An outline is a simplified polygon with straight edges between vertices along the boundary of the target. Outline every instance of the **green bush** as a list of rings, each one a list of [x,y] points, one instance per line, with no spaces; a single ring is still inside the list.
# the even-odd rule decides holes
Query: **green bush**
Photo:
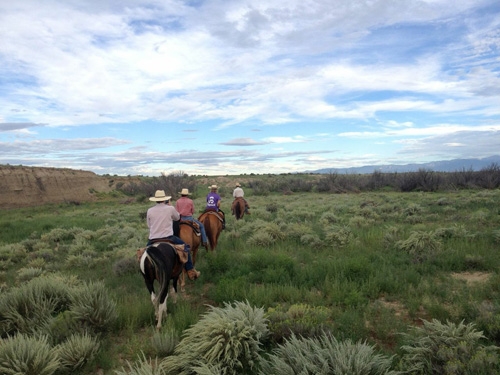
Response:
[[[176,346],[180,340],[179,335],[176,331],[171,329],[166,332],[159,332],[156,329],[151,338],[151,343],[156,355],[161,357],[165,357],[173,353]]]
[[[27,268],[22,268],[18,270],[18,280],[23,281],[29,281],[33,279],[42,275],[43,275],[43,269],[38,267],[25,267]]]
[[[305,375],[329,374],[334,375],[354,374],[361,375],[389,375],[399,373],[391,369],[392,363],[392,357],[376,354],[374,347],[361,342],[353,343],[349,340],[340,342],[330,334],[324,333],[316,338],[299,338],[294,335],[284,344],[279,346],[266,360],[261,361],[260,375],[292,375],[296,374]]]
[[[456,323],[448,322],[444,324],[435,319],[431,321],[423,321],[423,326],[414,328],[412,332],[403,335],[408,342],[401,347],[403,354],[401,360],[402,369],[411,373],[422,374],[450,375],[461,374],[498,374],[500,370],[499,365],[499,348],[495,346],[485,346],[480,342],[485,338],[482,332],[476,330],[473,324]]]
[[[58,369],[59,363],[56,351],[50,348],[47,336],[30,337],[23,334],[19,334],[15,336],[0,340],[0,373],[4,375],[51,375]]]
[[[209,311],[203,315],[199,321],[184,332],[183,338],[176,348],[174,354],[166,358],[161,364],[167,373],[173,373],[181,375],[193,374],[195,367],[209,368],[216,366],[222,375],[239,374],[253,374],[260,356],[262,342],[268,335],[267,321],[263,309],[251,307],[248,303],[236,302],[232,304],[225,303],[223,308],[211,307]]]
[[[267,233],[259,232],[261,233],[256,233],[250,237],[247,241],[247,244],[251,246],[268,247],[275,243],[275,239],[270,235],[272,234]]]
[[[333,329],[333,324],[330,320],[331,312],[329,308],[322,306],[313,306],[301,303],[292,305],[287,309],[284,305],[279,305],[274,308],[269,308],[267,312],[267,317],[269,320],[269,325],[270,336],[273,342],[278,343],[283,342],[294,334],[303,337],[311,337],[318,336],[325,332]]]
[[[399,241],[396,244],[397,248],[409,254],[413,258],[414,262],[419,263],[425,261],[434,256],[440,251],[442,245],[440,239],[436,236],[434,232],[416,231],[412,231],[408,239]]]
[[[345,226],[331,226],[327,228],[327,232],[325,236],[325,240],[327,243],[341,247],[345,246],[352,241],[354,237],[353,233],[349,227]]]
[[[73,317],[77,321],[83,326],[95,332],[102,332],[109,331],[112,325],[117,320],[116,303],[110,297],[106,288],[102,282],[89,282],[80,287],[75,289],[71,296],[71,305],[70,309]]]
[[[128,361],[127,362],[128,369],[123,368],[123,366],[121,370],[114,371],[116,375],[165,375],[165,373],[158,364],[158,359],[152,360],[147,360],[143,353],[142,356],[137,362],[133,364]]]
[[[267,209],[265,210],[271,213],[275,213],[277,212],[279,207],[277,203],[275,202],[271,202],[267,204],[265,208]]]
[[[339,223],[340,220],[339,217],[332,212],[324,212],[321,216],[319,220],[319,222],[325,226],[332,225],[330,224],[335,224]]]
[[[124,258],[117,261],[113,264],[113,271],[114,275],[119,276],[121,276],[129,274],[133,274],[137,273],[138,269],[138,265],[137,260],[133,257],[129,257],[131,258]]]
[[[99,350],[100,345],[96,337],[92,337],[86,333],[82,334],[74,334],[71,336],[64,342],[58,345],[55,349],[60,362],[60,365],[65,372],[73,373],[77,370],[83,368],[85,364],[93,360]]]
[[[46,332],[52,316],[56,316],[60,312],[68,308],[70,301],[70,291],[64,278],[50,277],[39,277],[19,287],[11,289],[4,293],[0,297],[0,336],[11,335],[18,333],[25,333]]]

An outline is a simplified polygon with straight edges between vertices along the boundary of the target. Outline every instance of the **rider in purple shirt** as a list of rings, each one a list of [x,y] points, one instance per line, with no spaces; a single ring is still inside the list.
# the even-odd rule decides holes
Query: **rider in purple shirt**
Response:
[[[222,219],[222,228],[225,229],[225,216],[224,212],[220,209],[221,202],[221,198],[217,191],[218,188],[217,185],[212,185],[209,187],[211,191],[210,192],[207,196],[206,199],[206,206],[205,211],[212,211],[219,212],[219,214],[218,214]]]
[[[218,188],[217,185],[212,185],[210,188],[211,190],[209,194],[207,195],[206,200],[206,206],[205,210],[218,211],[219,211],[220,206],[221,202],[221,198],[217,191]]]

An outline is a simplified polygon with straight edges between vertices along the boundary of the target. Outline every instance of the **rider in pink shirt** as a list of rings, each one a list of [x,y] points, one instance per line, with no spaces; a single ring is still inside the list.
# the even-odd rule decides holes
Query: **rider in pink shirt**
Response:
[[[202,244],[206,249],[208,245],[207,238],[204,226],[201,222],[194,218],[193,215],[195,211],[194,206],[193,200],[187,197],[190,195],[188,188],[183,188],[180,193],[182,197],[177,200],[175,208],[179,212],[181,220],[187,220],[196,222],[199,226],[202,237]]]

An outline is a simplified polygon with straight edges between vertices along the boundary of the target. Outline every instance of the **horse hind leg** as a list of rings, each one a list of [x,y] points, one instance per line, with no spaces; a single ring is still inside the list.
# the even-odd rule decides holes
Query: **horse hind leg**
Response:
[[[167,314],[167,303],[168,295],[167,295],[164,300],[164,301],[158,304],[158,311],[157,322],[156,326],[157,330],[161,329],[162,323],[163,315],[164,313],[166,319]]]

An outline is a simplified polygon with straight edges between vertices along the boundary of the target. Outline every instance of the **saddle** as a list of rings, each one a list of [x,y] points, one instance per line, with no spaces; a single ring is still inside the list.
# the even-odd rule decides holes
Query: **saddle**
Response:
[[[224,226],[225,222],[225,216],[224,212],[220,210],[218,211],[213,210],[209,209],[208,209],[203,212],[212,215],[213,215],[218,218],[218,220],[222,222]]]
[[[179,261],[183,266],[188,260],[188,253],[185,249],[185,245],[183,244],[175,244],[168,240],[162,239],[158,239],[153,242],[151,246],[153,246],[157,247],[161,243],[167,243],[173,247],[176,251]],[[137,250],[137,258],[139,262],[141,258],[147,247],[145,247]]]
[[[196,222],[189,220],[185,220],[181,219],[179,222],[179,225],[185,224],[183,225],[188,225],[192,228],[196,235],[196,236],[200,236],[201,234],[200,226]]]

